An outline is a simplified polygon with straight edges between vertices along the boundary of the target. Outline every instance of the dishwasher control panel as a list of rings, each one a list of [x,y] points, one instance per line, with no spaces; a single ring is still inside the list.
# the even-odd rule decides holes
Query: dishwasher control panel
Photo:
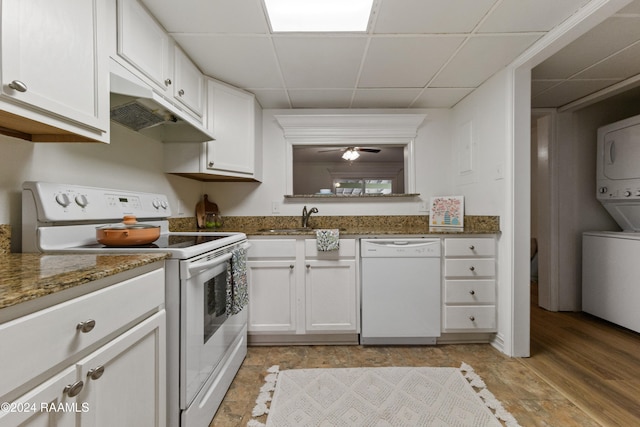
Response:
[[[361,257],[390,258],[409,258],[432,257],[440,257],[441,253],[441,239],[404,238],[398,239],[388,238],[390,239],[361,239]]]

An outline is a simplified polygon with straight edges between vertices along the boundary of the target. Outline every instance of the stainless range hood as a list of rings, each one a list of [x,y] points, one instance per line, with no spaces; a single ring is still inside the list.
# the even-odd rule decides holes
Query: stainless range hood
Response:
[[[110,59],[110,100],[111,120],[120,124],[130,129],[162,142],[201,142],[213,140],[213,135],[208,131],[195,119],[188,114],[172,104],[149,88],[141,81],[118,63]]]

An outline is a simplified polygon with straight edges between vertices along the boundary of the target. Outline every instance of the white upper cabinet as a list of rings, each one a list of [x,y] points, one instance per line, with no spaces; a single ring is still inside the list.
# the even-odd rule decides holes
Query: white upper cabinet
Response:
[[[93,141],[108,142],[109,120],[108,112],[109,104],[106,6],[103,0],[2,0],[1,5],[1,67],[2,90],[0,94],[0,127],[16,130],[13,136],[40,142],[73,141]]]
[[[173,88],[173,64],[171,60],[171,39],[165,31],[137,0],[119,0],[117,4],[118,12],[117,17],[118,23],[117,54],[124,59],[145,77],[147,82],[155,89],[162,93],[170,93]]]
[[[215,140],[207,143],[206,154],[206,168],[213,172],[233,172],[260,180],[259,166],[257,162],[261,160],[259,142],[261,131],[256,129],[260,111],[257,107],[254,95],[228,86],[211,79],[207,80],[208,113],[208,122],[207,126],[214,134]]]
[[[174,49],[175,54],[174,57],[175,83],[173,86],[173,97],[190,110],[190,112],[201,118],[203,114],[204,104],[204,77],[197,67],[179,47],[175,44]]]

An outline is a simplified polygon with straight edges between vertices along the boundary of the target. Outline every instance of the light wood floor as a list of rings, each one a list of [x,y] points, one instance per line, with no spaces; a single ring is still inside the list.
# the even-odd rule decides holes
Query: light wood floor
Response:
[[[509,358],[488,345],[386,346],[367,347],[359,346],[320,346],[250,347],[246,358],[211,425],[218,427],[246,426],[267,369],[273,365],[279,365],[281,369],[324,367],[393,366],[448,366],[459,367],[462,362],[469,363],[484,380],[488,388],[516,418],[522,426],[607,426],[640,426],[640,335],[582,313],[551,313],[532,305],[531,358]],[[257,419],[265,423],[265,416]]]

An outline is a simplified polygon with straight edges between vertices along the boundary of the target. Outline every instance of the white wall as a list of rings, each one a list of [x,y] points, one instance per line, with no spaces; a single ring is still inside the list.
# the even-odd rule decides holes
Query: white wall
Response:
[[[21,220],[21,190],[23,181],[32,180],[45,181],[101,187],[165,193],[169,198],[173,216],[194,216],[194,209],[202,190],[202,184],[194,180],[163,174],[163,152],[161,143],[147,138],[116,124],[111,124],[111,144],[89,143],[41,143],[37,144],[17,139],[0,136],[0,224],[12,224],[12,251],[19,251]]]
[[[491,78],[453,108],[452,133],[456,142],[452,148],[454,165],[460,165],[460,159],[469,155],[467,151],[470,143],[472,152],[472,169],[458,167],[455,171],[453,193],[465,195],[465,210],[468,206],[481,215],[500,215],[501,234],[498,246],[498,338],[495,344],[510,355],[511,318],[512,273],[512,218],[509,195],[508,197],[511,163],[511,127],[512,107],[510,102],[512,82],[510,72],[504,70]],[[468,165],[468,161],[462,161],[463,165]],[[469,135],[469,124],[472,130]]]
[[[263,110],[263,183],[205,183],[205,191],[219,206],[224,215],[244,216],[259,215],[272,216],[272,205],[277,204],[279,211],[278,215],[299,215],[304,204],[317,206],[321,215],[371,215],[375,214],[398,215],[418,215],[427,213],[419,210],[419,201],[412,198],[400,199],[396,198],[373,202],[360,200],[313,200],[285,199],[287,178],[286,173],[286,142],[282,130],[273,115],[296,114],[357,114],[381,112],[393,112],[406,113],[406,110]],[[447,109],[410,110],[412,112],[427,113],[426,120],[419,129],[415,144],[416,170],[416,192],[421,194],[421,198],[428,201],[431,196],[448,194],[453,190],[450,165],[452,160],[450,125],[451,110]],[[467,214],[496,214],[489,209],[479,211],[473,204],[469,204]]]

